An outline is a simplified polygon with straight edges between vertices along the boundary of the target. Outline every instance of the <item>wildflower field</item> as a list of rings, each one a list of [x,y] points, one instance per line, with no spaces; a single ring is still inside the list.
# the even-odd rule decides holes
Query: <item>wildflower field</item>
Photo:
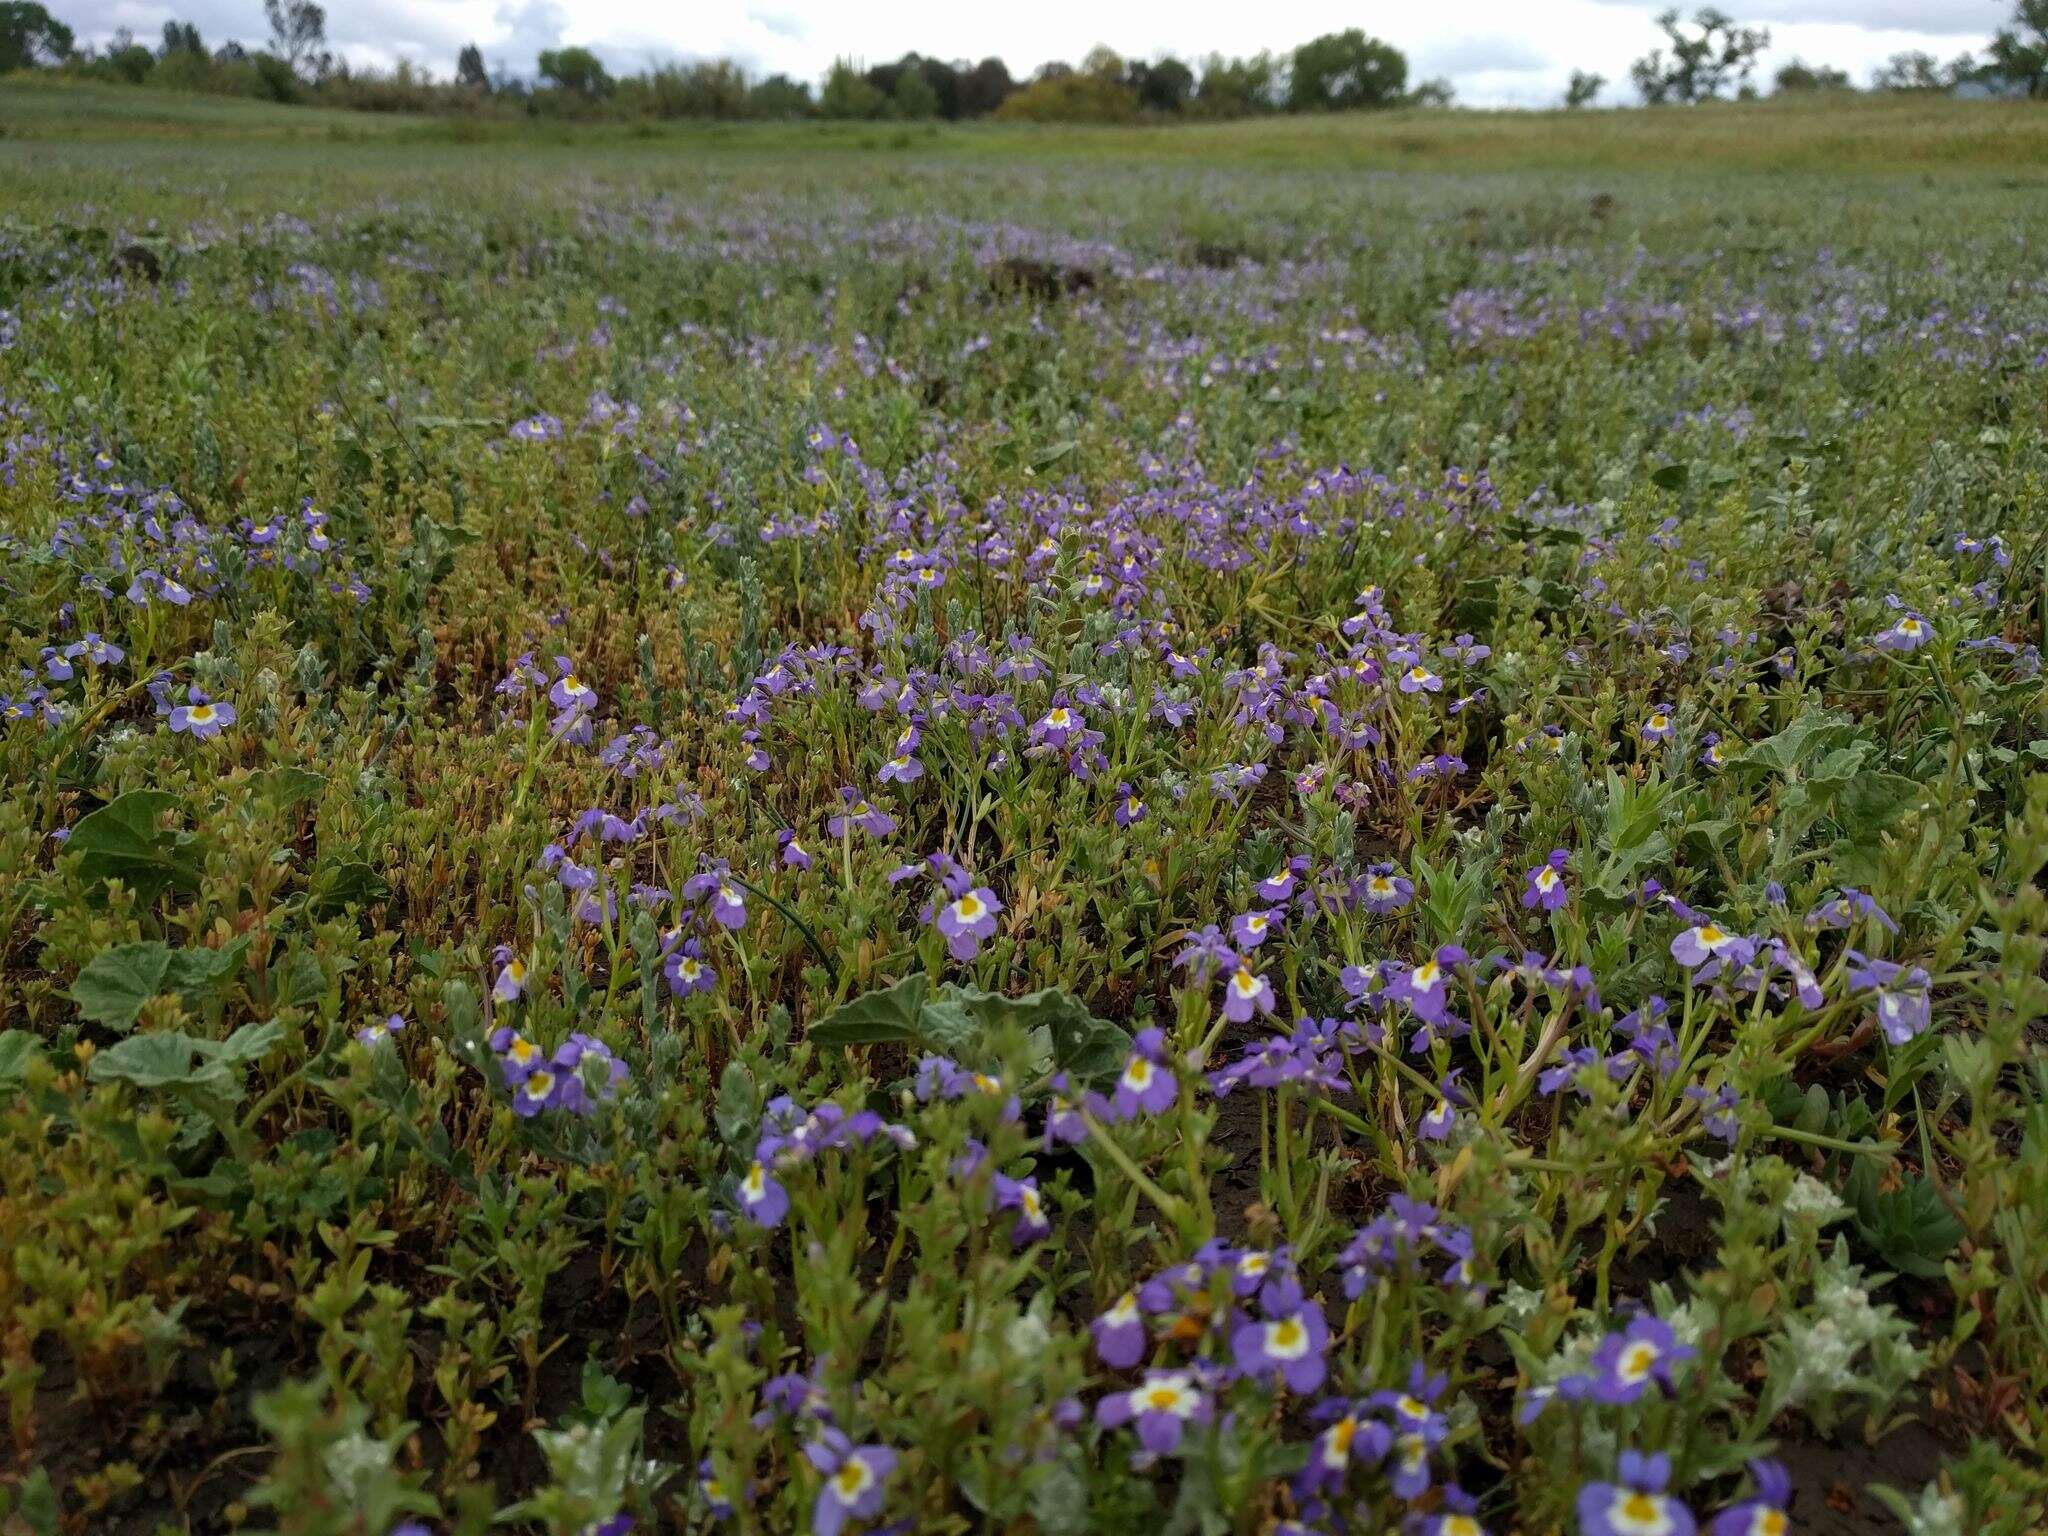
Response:
[[[0,1132],[0,1529],[13,1536],[1029,1532],[2021,1536],[2048,1519],[2048,712],[2048,206],[2040,177],[1978,167],[1749,173],[1687,165],[1423,174],[1156,155],[1138,130],[1071,156],[730,142],[697,146],[39,140],[0,148]]]

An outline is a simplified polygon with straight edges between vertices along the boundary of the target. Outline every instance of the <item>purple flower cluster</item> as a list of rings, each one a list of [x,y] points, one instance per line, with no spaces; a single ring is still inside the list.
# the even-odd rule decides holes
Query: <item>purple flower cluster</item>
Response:
[[[549,1057],[509,1024],[495,1029],[489,1039],[504,1085],[512,1092],[514,1112],[525,1119],[547,1110],[562,1110],[579,1115],[593,1114],[601,1103],[609,1101],[629,1075],[624,1063],[616,1059],[604,1043],[588,1033],[574,1032]]]

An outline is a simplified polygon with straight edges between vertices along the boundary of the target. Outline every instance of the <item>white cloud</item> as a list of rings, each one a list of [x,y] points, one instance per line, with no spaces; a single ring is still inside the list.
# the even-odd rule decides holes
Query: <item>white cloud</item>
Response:
[[[817,79],[838,56],[880,62],[912,50],[948,58],[999,56],[1021,77],[1049,59],[1077,60],[1098,42],[1129,55],[1283,52],[1319,33],[1364,24],[1353,0],[1271,0],[1259,6],[1191,7],[1178,0],[1037,0],[1025,6],[964,6],[919,0],[849,4],[842,0],[708,0],[684,9],[667,0],[580,0],[330,0],[329,43],[355,63],[386,65],[406,56],[445,77],[460,46],[474,40],[492,63],[529,75],[541,47],[589,45],[616,67],[636,68],[663,58],[732,57],[754,70]],[[1369,26],[1408,52],[1414,77],[1448,75],[1466,104],[1524,106],[1555,102],[1574,67],[1594,70],[1610,78],[1609,99],[1621,98],[1629,62],[1659,41],[1653,18],[1664,0],[1466,0],[1459,5],[1389,10]],[[2010,14],[2012,0],[1723,0],[1723,8],[1773,31],[1761,78],[1794,56],[1847,69],[1859,81],[1895,51],[1921,48],[1944,59],[1983,43]],[[120,26],[152,41],[168,18],[194,20],[211,45],[232,37],[254,44],[266,34],[259,0],[80,0],[59,7],[84,41],[102,41]]]

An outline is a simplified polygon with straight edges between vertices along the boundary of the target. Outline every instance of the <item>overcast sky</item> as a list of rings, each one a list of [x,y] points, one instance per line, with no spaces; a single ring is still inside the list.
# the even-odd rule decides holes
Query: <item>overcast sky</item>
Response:
[[[602,0],[333,0],[327,6],[329,43],[355,63],[386,66],[405,56],[446,77],[462,44],[478,42],[491,66],[530,76],[538,50],[568,44],[590,45],[617,71],[675,58],[731,57],[757,73],[783,72],[814,81],[841,55],[873,64],[915,51],[954,59],[999,55],[1020,78],[1048,59],[1077,60],[1099,42],[1129,56],[1284,51],[1320,33],[1357,25],[1392,41],[1409,54],[1412,79],[1448,75],[1464,105],[1545,105],[1557,101],[1573,68],[1592,69],[1614,81],[1603,100],[1620,100],[1629,62],[1657,42],[1653,19],[1664,0],[1458,0],[1449,4],[1364,5],[1333,0],[1269,0],[1253,5],[1191,5],[1181,0],[1040,0],[1020,5],[964,5],[924,0]],[[1724,0],[1722,8],[1773,32],[1764,74],[1793,57],[1844,68],[1861,84],[1874,66],[1900,50],[1923,49],[1943,60],[1982,45],[2013,11],[2009,0]],[[266,34],[260,0],[47,0],[86,42],[103,42],[122,26],[153,42],[167,19],[196,21],[210,47],[230,38],[257,44]]]

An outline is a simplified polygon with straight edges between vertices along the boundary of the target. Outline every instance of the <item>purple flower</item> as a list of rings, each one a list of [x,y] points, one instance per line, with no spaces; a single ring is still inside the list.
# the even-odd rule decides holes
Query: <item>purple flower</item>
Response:
[[[877,1445],[854,1446],[842,1431],[828,1426],[805,1449],[806,1458],[825,1479],[813,1509],[813,1536],[836,1536],[849,1518],[866,1521],[879,1512],[886,1494],[886,1484],[897,1464],[897,1452]]]
[[[1310,860],[1305,856],[1298,856],[1283,864],[1256,886],[1257,894],[1265,901],[1276,904],[1287,901],[1293,894],[1299,877],[1309,869]]]
[[[1210,923],[1200,930],[1186,932],[1187,945],[1176,958],[1176,966],[1190,970],[1190,979],[1197,983],[1205,982],[1215,975],[1238,966],[1238,955],[1228,945],[1220,929]]]
[[[1054,706],[1029,729],[1028,737],[1029,745],[1056,750],[1064,747],[1070,739],[1085,730],[1085,722],[1080,712],[1061,701],[1056,700]]]
[[[558,675],[549,689],[548,698],[555,707],[566,714],[581,714],[593,708],[597,701],[596,693],[579,679],[570,657],[557,655],[554,660]]]
[[[1634,1319],[1622,1333],[1608,1334],[1594,1351],[1590,1364],[1593,1377],[1592,1395],[1598,1401],[1610,1404],[1629,1404],[1639,1399],[1654,1383],[1668,1396],[1676,1391],[1672,1370],[1675,1365],[1693,1359],[1697,1351],[1678,1343],[1670,1325],[1652,1315]]]
[[[776,837],[782,863],[786,866],[805,871],[809,870],[813,863],[811,855],[799,845],[794,828],[783,828],[777,832]]]
[[[1383,994],[1393,1001],[1406,1002],[1417,1018],[1426,1024],[1442,1024],[1448,1016],[1447,999],[1447,976],[1449,968],[1464,963],[1468,958],[1464,950],[1453,944],[1439,947],[1433,956],[1414,967],[1395,967]]]
[[[1017,1218],[1012,1230],[1012,1242],[1020,1247],[1048,1236],[1051,1231],[1051,1223],[1043,1208],[1041,1195],[1035,1178],[1012,1179],[997,1173],[992,1181],[996,1210],[1016,1210]]]
[[[1382,1391],[1373,1394],[1370,1404],[1389,1415],[1394,1437],[1389,1483],[1396,1496],[1413,1501],[1431,1486],[1430,1452],[1445,1439],[1450,1429],[1446,1417],[1432,1406],[1447,1385],[1447,1377],[1429,1375],[1419,1359],[1412,1366],[1406,1392]]]
[[[955,960],[965,963],[975,958],[982,943],[993,937],[996,929],[995,918],[1003,909],[1003,905],[988,887],[977,886],[962,892],[938,909],[934,921],[939,933],[946,938],[949,951]]]
[[[1569,860],[1569,853],[1562,849],[1554,849],[1545,862],[1527,872],[1527,885],[1522,897],[1523,907],[1552,912],[1564,905],[1570,893],[1563,879],[1563,872]]]
[[[1149,813],[1145,803],[1126,781],[1118,785],[1116,796],[1116,807],[1113,818],[1116,825],[1123,827],[1130,827],[1143,821]]]
[[[1246,1320],[1232,1335],[1232,1352],[1237,1368],[1248,1376],[1278,1376],[1291,1391],[1304,1394],[1320,1388],[1326,1376],[1325,1352],[1329,1342],[1328,1328],[1320,1304],[1303,1296],[1292,1283],[1282,1283],[1270,1288],[1262,1300],[1263,1320]]]
[[[1925,969],[1916,965],[1909,969],[1897,963],[1868,957],[1859,951],[1849,950],[1847,980],[1853,993],[1873,992],[1879,1023],[1889,1043],[1902,1046],[1931,1026],[1931,978]]]
[[[1295,1484],[1298,1493],[1313,1496],[1340,1486],[1353,1465],[1375,1465],[1384,1460],[1393,1445],[1392,1433],[1381,1420],[1368,1416],[1367,1404],[1339,1398],[1317,1407],[1313,1416],[1330,1421],[1315,1440]]]
[[[1274,1006],[1274,996],[1270,983],[1262,976],[1256,975],[1241,961],[1225,983],[1224,1015],[1229,1021],[1239,1023],[1248,1021],[1256,1012],[1271,1016]]]
[[[1110,1394],[1098,1403],[1096,1413],[1098,1423],[1110,1429],[1134,1422],[1142,1447],[1154,1456],[1165,1456],[1178,1448],[1188,1423],[1208,1423],[1213,1415],[1213,1402],[1191,1373],[1180,1371],[1149,1371],[1139,1387]]]
[[[827,828],[829,835],[836,838],[845,837],[855,827],[875,837],[885,837],[896,831],[897,823],[894,817],[870,804],[857,790],[850,786],[842,786],[839,791],[843,809],[828,819]]]
[[[1675,727],[1671,715],[1671,705],[1659,704],[1653,708],[1638,731],[1639,739],[1646,745],[1669,742],[1675,736]]]
[[[1792,1490],[1789,1474],[1783,1465],[1773,1460],[1759,1459],[1750,1461],[1749,1467],[1756,1489],[1755,1496],[1722,1512],[1712,1523],[1712,1536],[1786,1536],[1791,1527],[1789,1512]]]
[[[1925,616],[1907,609],[1893,624],[1873,638],[1872,643],[1880,649],[1898,653],[1909,653],[1928,643],[1933,634],[1932,626]]]
[[[1163,1034],[1158,1028],[1146,1028],[1135,1038],[1133,1052],[1117,1082],[1112,1101],[1119,1116],[1128,1119],[1140,1113],[1157,1114],[1171,1106],[1177,1095],[1177,1080],[1169,1067]]]
[[[1097,1352],[1104,1363],[1116,1369],[1127,1369],[1137,1364],[1144,1354],[1147,1342],[1147,1335],[1135,1292],[1127,1291],[1104,1313],[1095,1318],[1090,1325]]]
[[[923,776],[924,769],[920,760],[914,756],[900,755],[886,761],[877,774],[878,781],[888,783],[909,783]]]
[[[1400,693],[1411,694],[1423,691],[1440,692],[1443,685],[1441,679],[1417,661],[1402,672],[1397,685]]]
[[[565,1077],[546,1065],[539,1065],[532,1068],[513,1088],[513,1106],[515,1114],[521,1118],[531,1118],[546,1109],[563,1107],[566,1084]]]
[[[1256,949],[1264,942],[1284,915],[1283,908],[1255,909],[1233,918],[1230,931],[1232,939],[1243,949]]]
[[[1396,871],[1396,866],[1390,863],[1379,863],[1370,867],[1361,883],[1360,900],[1366,911],[1375,915],[1383,915],[1404,908],[1414,896],[1413,882]]]
[[[696,993],[712,991],[716,983],[718,973],[704,962],[702,941],[692,936],[669,950],[663,962],[663,975],[672,994],[680,999]],[[681,930],[673,930],[670,936],[671,943]]]
[[[1454,1069],[1439,1082],[1439,1097],[1437,1103],[1418,1122],[1418,1132],[1424,1140],[1439,1141],[1447,1139],[1455,1122],[1456,1109],[1467,1101],[1456,1081],[1463,1069]]]
[[[682,885],[681,894],[684,899],[696,902],[710,897],[710,915],[715,922],[730,931],[737,931],[745,927],[748,915],[742,890],[734,881],[724,861],[705,859],[703,869]]]
[[[195,739],[208,739],[219,736],[224,728],[236,722],[237,712],[232,704],[212,702],[197,686],[187,689],[188,703],[170,710],[168,720],[170,730],[175,733],[188,733]]]
[[[1671,942],[1669,949],[1673,959],[1689,971],[1712,965],[1701,977],[1708,979],[1723,965],[1738,967],[1749,964],[1754,958],[1756,946],[1752,940],[1723,930],[1709,919],[1702,918],[1692,926],[1681,931]]]
[[[757,1159],[738,1183],[736,1192],[738,1201],[743,1211],[754,1224],[763,1228],[772,1228],[780,1224],[789,1209],[788,1195],[780,1183],[767,1172],[762,1162]]]
[[[499,945],[495,952],[495,958],[500,968],[493,985],[492,996],[497,1001],[505,1004],[519,999],[523,994],[527,977],[527,969],[523,961],[516,956],[509,946]]]
[[[383,1020],[374,1020],[359,1029],[355,1038],[366,1047],[375,1047],[393,1038],[405,1029],[406,1022],[401,1013],[393,1013]]]
[[[1669,1457],[1659,1454],[1645,1456],[1631,1449],[1621,1451],[1617,1483],[1589,1483],[1581,1488],[1577,1501],[1581,1536],[1693,1536],[1695,1520],[1684,1505],[1664,1492],[1670,1476]]]
[[[1847,929],[1860,919],[1870,918],[1895,936],[1899,931],[1898,923],[1867,894],[1852,887],[1844,887],[1834,899],[1824,902],[1807,914],[1805,921],[1809,929]]]

